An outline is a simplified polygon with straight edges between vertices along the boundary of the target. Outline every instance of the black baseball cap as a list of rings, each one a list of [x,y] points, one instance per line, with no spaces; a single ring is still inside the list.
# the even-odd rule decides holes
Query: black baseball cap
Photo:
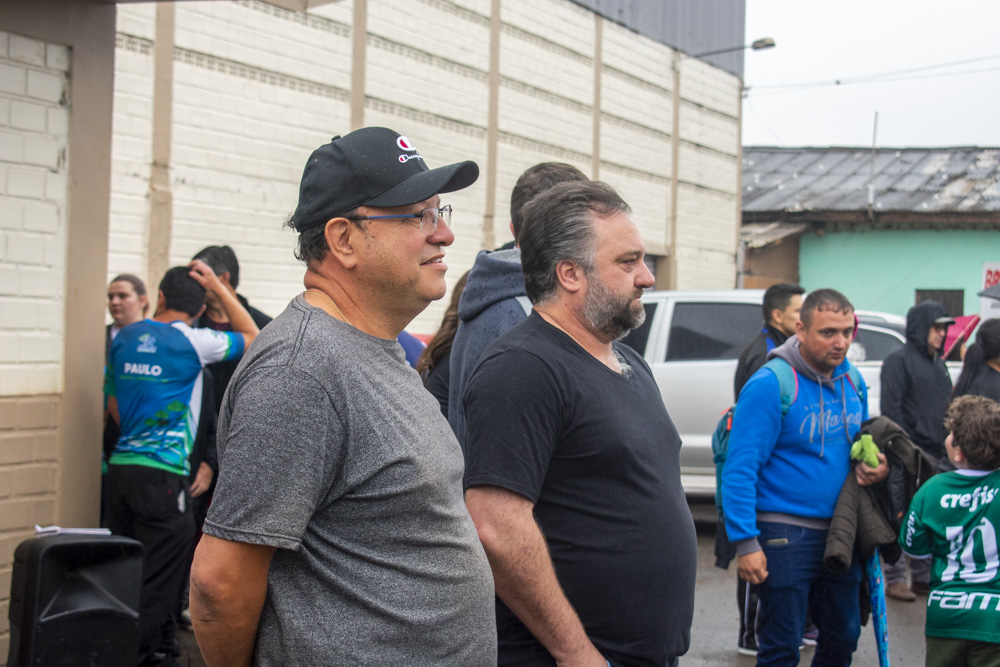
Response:
[[[409,139],[388,128],[366,127],[333,139],[313,152],[303,171],[298,204],[292,218],[296,230],[300,232],[363,205],[379,207],[407,206],[427,199],[436,194],[457,191],[474,183],[480,173],[475,162],[465,161],[430,170]]]

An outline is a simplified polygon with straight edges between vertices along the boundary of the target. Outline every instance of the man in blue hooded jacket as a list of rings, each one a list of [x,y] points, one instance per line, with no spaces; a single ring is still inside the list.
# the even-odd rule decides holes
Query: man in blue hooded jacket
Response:
[[[860,632],[859,587],[862,576],[861,564],[853,561],[846,574],[830,575],[823,572],[823,557],[829,524],[842,486],[851,472],[849,449],[868,413],[866,389],[853,384],[846,354],[854,333],[854,308],[845,296],[829,288],[811,292],[804,301],[796,335],[768,355],[790,365],[795,377],[795,390],[785,415],[778,378],[770,367],[761,368],[744,386],[736,409],[723,476],[727,535],[736,544],[739,576],[758,587],[758,665],[799,665],[799,647],[809,606],[819,633],[814,664],[849,666]],[[861,463],[853,470],[862,486],[883,480],[889,472],[882,454],[877,469]]]

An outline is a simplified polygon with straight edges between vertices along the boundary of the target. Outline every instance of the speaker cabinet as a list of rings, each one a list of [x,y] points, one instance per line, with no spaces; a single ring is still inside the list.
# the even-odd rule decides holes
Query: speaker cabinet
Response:
[[[7,663],[9,667],[44,666],[131,667],[135,665],[139,641],[138,627],[144,548],[138,541],[118,536],[99,536],[66,534],[25,540],[15,549],[9,610],[10,630],[10,648]]]

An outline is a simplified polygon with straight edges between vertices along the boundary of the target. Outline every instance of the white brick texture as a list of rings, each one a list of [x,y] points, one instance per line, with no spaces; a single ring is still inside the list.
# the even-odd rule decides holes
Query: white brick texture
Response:
[[[301,287],[303,267],[291,256],[296,236],[281,225],[296,205],[298,181],[308,153],[334,135],[349,132],[353,17],[350,3],[330,3],[304,14],[288,12],[256,0],[232,1],[177,3],[170,184],[173,196],[173,234],[169,251],[172,264],[181,263],[206,244],[227,243],[234,247],[243,265],[240,291],[265,312],[276,315]],[[432,167],[468,158],[486,166],[491,0],[369,0],[367,9],[365,125],[388,125],[411,138]],[[571,0],[501,0],[498,164],[493,231],[496,246],[508,240],[510,190],[523,169],[542,161],[570,162],[589,175],[593,150],[595,15]],[[658,253],[668,244],[673,100],[672,50],[610,22],[602,21],[600,176],[622,191],[649,246]],[[704,287],[731,287],[734,248],[719,241],[735,237],[738,79],[701,62],[682,60],[681,148],[678,240],[683,250],[680,281]],[[131,271],[145,277],[152,106],[154,7],[143,3],[118,6],[109,273]],[[469,268],[483,243],[486,175],[471,188],[444,198],[455,207],[455,244],[448,249],[449,285]],[[408,328],[415,333],[434,333],[449,297],[428,307]],[[0,88],[18,89],[27,100],[28,76],[0,69]],[[32,159],[51,165],[52,151],[39,150]],[[48,115],[47,132],[64,120]],[[27,153],[27,146],[14,143],[5,150]],[[31,115],[18,111],[18,123],[27,123]],[[0,152],[6,129],[0,119]]]
[[[65,95],[69,65],[68,50],[14,34],[0,33],[0,226],[0,331],[4,350],[0,357],[0,396],[59,392],[62,388],[63,318],[66,248],[66,190],[68,127]]]

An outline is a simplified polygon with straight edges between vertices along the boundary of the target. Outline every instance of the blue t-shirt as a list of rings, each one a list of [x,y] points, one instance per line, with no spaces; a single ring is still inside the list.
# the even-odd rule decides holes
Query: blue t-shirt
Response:
[[[202,392],[202,369],[205,364],[241,357],[245,348],[243,334],[192,328],[180,321],[169,324],[145,320],[123,328],[113,341],[106,374],[106,394],[117,398],[120,417],[121,435],[109,460],[110,465],[144,465],[187,476],[190,471],[188,458],[197,432]]]

